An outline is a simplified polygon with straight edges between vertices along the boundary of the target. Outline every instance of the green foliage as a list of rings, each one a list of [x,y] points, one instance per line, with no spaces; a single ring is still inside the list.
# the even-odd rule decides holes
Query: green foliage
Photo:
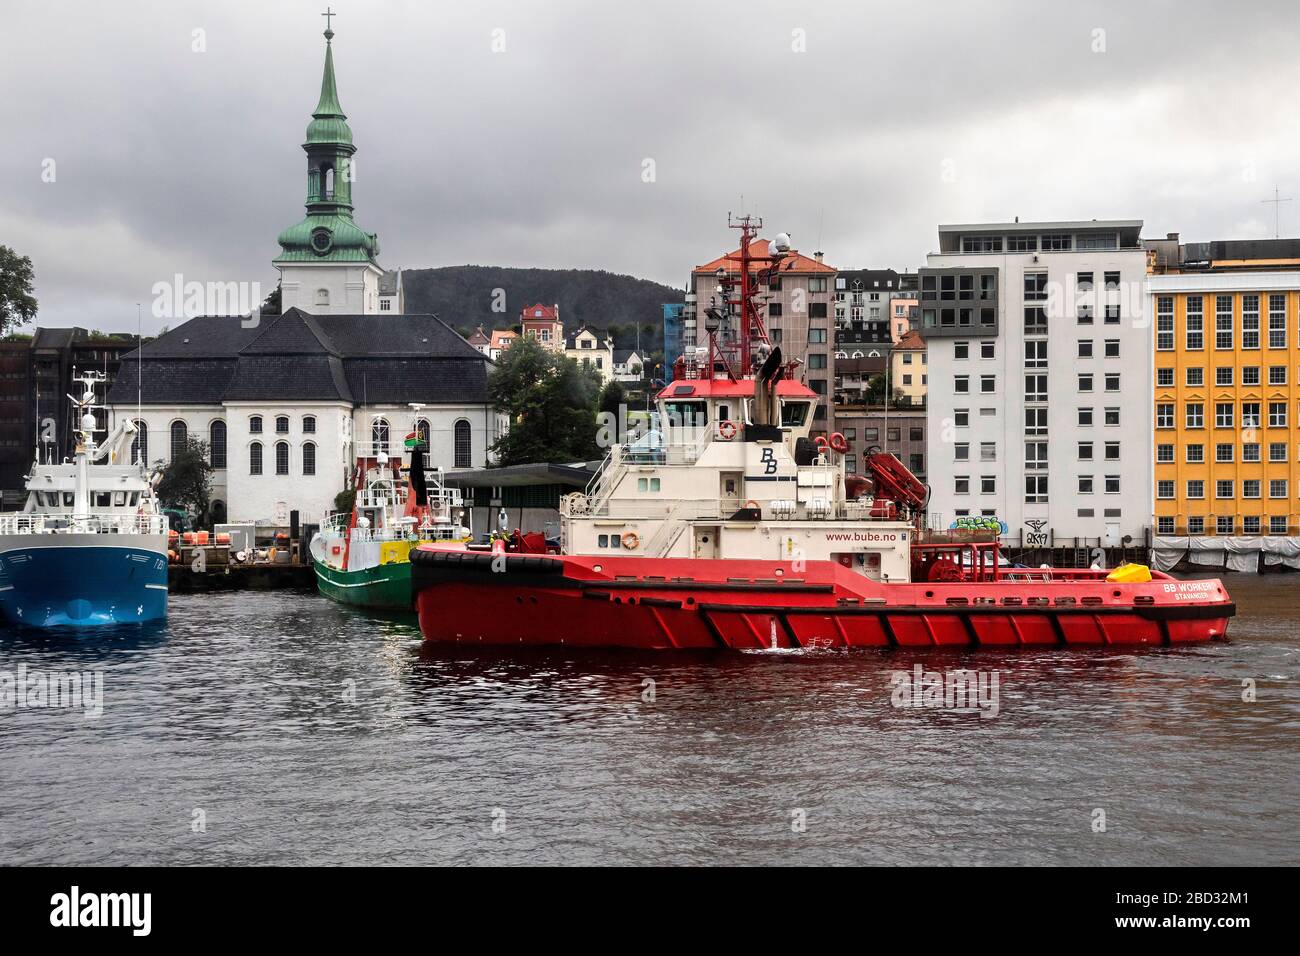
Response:
[[[7,331],[9,327],[23,324],[36,318],[38,304],[32,289],[34,278],[33,266],[29,257],[19,255],[9,247],[0,244],[0,333]]]
[[[575,361],[543,348],[533,340],[520,340],[505,351],[489,378],[489,398],[495,407],[509,416],[511,429],[492,446],[502,466],[527,463],[559,463],[592,460],[601,456],[596,440],[596,413],[601,380],[594,369],[582,367]]]
[[[621,406],[627,402],[626,392],[622,384],[615,380],[611,380],[602,390],[599,401],[599,410],[617,415]]]
[[[182,509],[198,516],[198,526],[207,524],[213,468],[209,460],[207,442],[188,437],[185,446],[164,469],[157,490],[158,497],[164,507]]]
[[[356,489],[345,489],[337,494],[334,499],[334,510],[337,512],[346,512],[350,513],[353,509],[355,503],[356,493]]]

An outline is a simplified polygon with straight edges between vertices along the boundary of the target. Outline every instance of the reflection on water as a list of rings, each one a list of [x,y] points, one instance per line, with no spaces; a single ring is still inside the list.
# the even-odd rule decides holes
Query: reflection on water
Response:
[[[173,596],[171,621],[153,630],[82,636],[5,632],[0,670],[104,670],[104,715],[97,720],[49,709],[0,710],[0,754],[7,782],[0,792],[0,863],[828,862],[893,863],[1294,863],[1300,861],[1296,736],[1298,726],[1296,578],[1275,576],[1229,582],[1242,613],[1231,625],[1232,643],[1178,650],[939,653],[814,651],[776,654],[578,652],[424,646],[410,617],[370,617],[303,592]],[[919,664],[927,671],[998,671],[998,715],[893,707],[889,674]],[[1255,681],[1256,702],[1242,702],[1243,680]],[[1098,809],[1105,812],[1106,833],[1092,832]],[[800,810],[807,830],[791,828]]]

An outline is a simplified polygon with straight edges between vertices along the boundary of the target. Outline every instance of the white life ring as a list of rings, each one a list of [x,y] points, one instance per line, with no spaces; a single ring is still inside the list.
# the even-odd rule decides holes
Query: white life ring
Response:
[[[738,429],[734,421],[724,420],[718,424],[718,436],[720,440],[727,441],[733,440],[736,436]]]

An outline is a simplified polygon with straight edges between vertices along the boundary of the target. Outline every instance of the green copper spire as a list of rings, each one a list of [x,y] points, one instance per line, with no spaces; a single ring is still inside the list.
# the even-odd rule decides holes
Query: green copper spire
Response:
[[[324,33],[327,43],[324,68],[319,101],[313,113],[313,119],[307,129],[306,144],[351,144],[354,139],[339,102],[332,55],[333,30],[327,28]]]
[[[356,150],[352,134],[339,102],[332,53],[333,32],[327,20],[325,61],[319,100],[308,128],[303,148],[308,158],[307,218],[283,231],[278,238],[282,251],[276,262],[307,261],[374,261],[379,251],[377,236],[363,231],[354,221],[351,190],[353,181],[352,158]],[[332,10],[324,16],[333,17]]]

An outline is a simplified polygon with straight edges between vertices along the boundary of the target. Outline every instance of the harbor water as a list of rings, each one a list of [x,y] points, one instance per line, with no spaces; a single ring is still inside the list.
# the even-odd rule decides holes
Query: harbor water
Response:
[[[598,653],[424,646],[412,617],[374,617],[303,591],[173,594],[166,624],[99,634],[0,631],[0,690],[11,690],[0,712],[0,864],[761,864],[1300,864],[1300,779],[1296,744],[1300,721],[1300,578],[1274,575],[1225,578],[1239,609],[1226,643],[1180,649],[989,652]],[[995,696],[984,709],[916,706],[901,681],[974,669]],[[102,680],[98,709],[86,689],[80,706],[12,691],[57,673]]]

